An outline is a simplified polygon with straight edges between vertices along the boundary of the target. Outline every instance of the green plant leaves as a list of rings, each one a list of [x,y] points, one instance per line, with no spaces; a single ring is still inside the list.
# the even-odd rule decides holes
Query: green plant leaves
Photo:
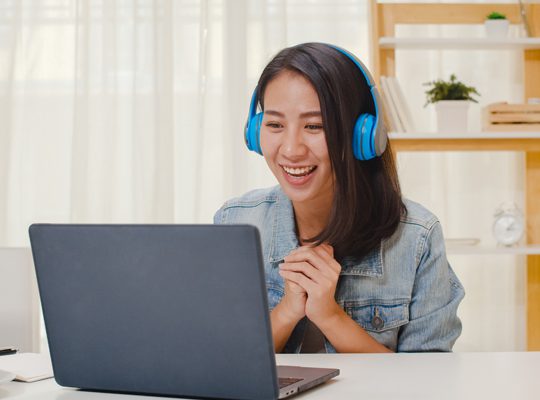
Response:
[[[471,97],[473,94],[480,95],[474,87],[468,86],[457,80],[456,74],[451,74],[450,81],[445,81],[441,79],[434,81],[424,83],[423,86],[431,86],[431,88],[425,92],[427,97],[427,101],[424,107],[431,103],[435,103],[442,100],[469,100],[477,103],[477,100]]]
[[[499,19],[506,19],[506,15],[498,12],[493,11],[495,12],[492,12],[485,17],[488,19],[494,20]]]

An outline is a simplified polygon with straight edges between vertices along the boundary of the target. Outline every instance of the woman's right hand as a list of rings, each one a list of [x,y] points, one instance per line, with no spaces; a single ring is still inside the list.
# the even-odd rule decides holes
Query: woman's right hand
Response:
[[[290,336],[297,323],[305,316],[305,307],[307,299],[307,293],[302,287],[295,283],[284,279],[284,294],[280,302],[274,308],[270,314],[275,352],[281,352]]]
[[[284,279],[285,289],[284,294],[279,305],[284,317],[288,320],[296,323],[305,316],[305,309],[307,298],[307,292],[299,285],[289,280]]]

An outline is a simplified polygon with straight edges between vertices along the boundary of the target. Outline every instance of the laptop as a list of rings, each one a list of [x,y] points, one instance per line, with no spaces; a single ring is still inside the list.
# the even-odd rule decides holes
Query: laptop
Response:
[[[257,228],[247,225],[90,225],[34,224],[29,229],[32,250],[55,378],[59,385],[90,390],[201,398],[269,399],[284,398],[324,382],[339,374],[339,370],[283,366],[276,367],[271,331],[260,238]]]

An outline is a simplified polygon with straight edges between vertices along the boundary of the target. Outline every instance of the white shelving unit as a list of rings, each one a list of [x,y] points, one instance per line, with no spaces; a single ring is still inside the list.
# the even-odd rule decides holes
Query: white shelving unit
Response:
[[[397,65],[396,52],[404,50],[513,50],[522,51],[524,99],[540,97],[540,0],[525,2],[524,8],[526,12],[531,38],[422,38],[396,37],[396,27],[400,25],[482,25],[489,13],[495,10],[505,14],[511,24],[522,24],[522,19],[518,3],[472,3],[408,2],[394,2],[370,0],[370,28],[373,47],[372,59],[374,76],[377,82],[381,76],[395,76]],[[491,151],[515,151],[524,153],[525,163],[525,218],[527,222],[526,245],[517,247],[505,248],[481,244],[475,246],[454,244],[448,247],[448,254],[492,254],[525,255],[527,262],[527,349],[540,351],[540,132],[475,132],[444,134],[424,132],[406,133],[390,133],[391,149],[396,153],[403,151],[411,152],[468,151],[474,152]]]
[[[381,37],[379,41],[380,48],[385,49],[389,49],[428,50],[450,50],[454,49],[465,50],[530,50],[540,49],[540,38],[506,38],[502,39],[496,38],[415,38],[393,37]]]
[[[441,140],[446,139],[525,139],[540,139],[540,132],[490,132],[482,131],[480,132],[456,133],[451,134],[434,132],[417,132],[413,133],[397,132],[390,132],[388,136],[390,140],[395,141],[401,140],[416,139]]]
[[[459,245],[448,243],[446,244],[447,255],[452,255],[512,255],[516,256],[521,255],[540,255],[540,245],[530,245],[511,247],[502,247],[491,245]]]

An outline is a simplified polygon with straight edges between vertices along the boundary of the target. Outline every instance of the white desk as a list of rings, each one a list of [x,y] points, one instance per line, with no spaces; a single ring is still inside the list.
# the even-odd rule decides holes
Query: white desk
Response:
[[[517,353],[391,354],[363,355],[278,355],[278,363],[307,366],[336,367],[341,369],[341,375],[322,386],[295,397],[295,399],[337,399],[342,400],[405,399],[418,400],[422,399],[489,400],[504,399],[535,400],[540,399],[540,352]],[[14,382],[0,385],[0,399],[32,399],[49,400],[53,399],[72,400],[155,400],[156,397],[128,395],[120,395],[81,391],[59,387],[53,380],[48,380],[29,384]]]

